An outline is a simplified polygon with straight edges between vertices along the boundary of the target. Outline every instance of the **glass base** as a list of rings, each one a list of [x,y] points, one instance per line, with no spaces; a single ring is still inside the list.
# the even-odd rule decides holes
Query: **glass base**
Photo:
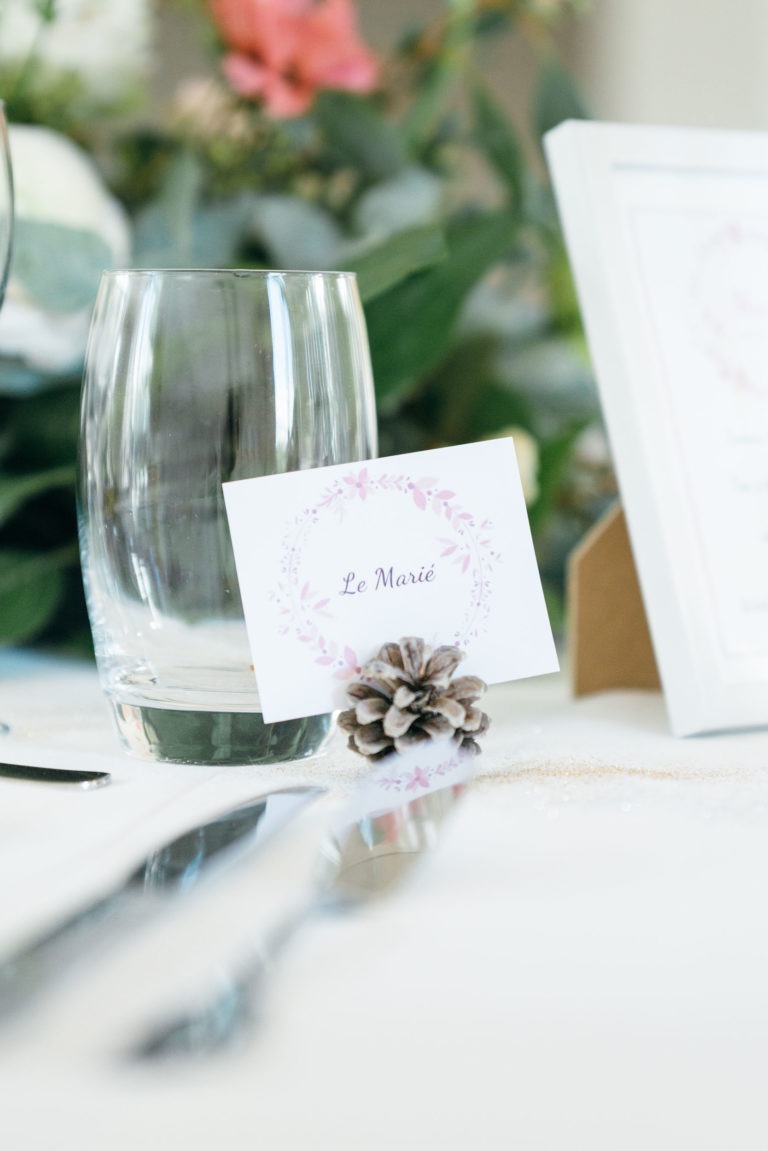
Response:
[[[307,758],[323,751],[332,732],[333,717],[330,713],[275,723],[265,723],[260,712],[215,712],[151,707],[125,703],[112,699],[111,706],[120,738],[129,752],[140,757],[176,763],[221,765],[272,764]]]

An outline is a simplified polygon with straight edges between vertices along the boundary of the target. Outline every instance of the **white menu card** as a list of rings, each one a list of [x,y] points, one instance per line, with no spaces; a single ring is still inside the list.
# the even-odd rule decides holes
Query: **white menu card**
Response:
[[[672,729],[678,735],[768,725],[768,134],[567,122],[548,134],[545,144],[587,334]]]
[[[417,635],[431,646],[458,645],[465,654],[458,674],[475,674],[490,684],[555,671],[558,664],[544,599],[512,440],[510,438],[236,481],[223,486],[246,622],[264,717],[270,723],[347,707],[345,687],[384,644]]]

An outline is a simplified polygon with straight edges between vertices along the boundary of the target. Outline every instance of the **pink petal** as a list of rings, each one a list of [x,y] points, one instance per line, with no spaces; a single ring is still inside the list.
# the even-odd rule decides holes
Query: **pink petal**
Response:
[[[359,92],[371,91],[379,79],[379,65],[376,56],[363,42],[358,33],[356,11],[350,0],[323,0],[314,5],[304,21],[304,37],[300,57],[296,62],[302,76],[316,88],[342,88]]]
[[[238,53],[257,57],[269,67],[284,72],[295,58],[301,44],[303,26],[312,7],[312,0],[209,0],[210,11],[227,46]]]
[[[233,53],[225,57],[222,67],[225,76],[232,89],[240,95],[248,97],[262,96],[267,80],[267,70],[250,56]]]
[[[358,658],[356,652],[348,646],[345,646],[344,651],[344,658],[347,664],[354,670],[358,670]]]
[[[305,85],[300,85],[284,78],[275,73],[268,73],[267,82],[263,90],[263,99],[266,110],[277,119],[290,119],[304,114],[311,106],[314,95],[314,91]]]

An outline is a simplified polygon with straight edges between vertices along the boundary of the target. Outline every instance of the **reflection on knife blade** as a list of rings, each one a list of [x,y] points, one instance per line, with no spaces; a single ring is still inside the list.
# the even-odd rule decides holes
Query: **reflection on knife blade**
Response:
[[[109,772],[73,769],[62,769],[32,765],[0,763],[0,776],[28,782],[39,782],[68,785],[78,787],[84,790],[89,790],[107,785],[112,780]]]
[[[418,860],[437,844],[441,826],[474,776],[474,756],[449,743],[397,756],[374,769],[356,790],[338,828],[330,834],[320,851],[314,885],[305,904],[279,924],[267,939],[256,939],[246,954],[233,959],[228,970],[211,972],[210,984],[203,988],[197,1001],[183,1005],[181,1010],[153,1024],[128,1052],[128,1057],[139,1061],[211,1055],[240,1041],[258,1018],[264,974],[300,926],[316,912],[348,908],[384,894],[403,881]]]
[[[184,833],[154,850],[109,892],[12,953],[0,958],[0,1018],[17,1010],[69,962],[82,956],[84,945],[96,928],[139,906],[149,909],[198,885],[202,878],[215,870],[213,865],[222,866],[256,850],[308,802],[321,794],[323,789],[313,787],[286,787],[267,793]]]

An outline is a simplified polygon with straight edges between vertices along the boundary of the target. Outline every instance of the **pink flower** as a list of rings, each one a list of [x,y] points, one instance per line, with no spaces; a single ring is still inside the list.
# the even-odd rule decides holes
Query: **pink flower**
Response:
[[[361,500],[365,500],[370,488],[370,483],[367,468],[363,468],[357,475],[351,474],[344,477],[344,483],[355,489]]]
[[[209,0],[210,10],[229,51],[224,60],[224,72],[232,88],[242,96],[261,99],[268,112],[278,119],[299,116],[310,107],[318,91],[325,89],[340,89],[361,93],[372,91],[378,81],[379,65],[376,57],[360,38],[352,0]]]

